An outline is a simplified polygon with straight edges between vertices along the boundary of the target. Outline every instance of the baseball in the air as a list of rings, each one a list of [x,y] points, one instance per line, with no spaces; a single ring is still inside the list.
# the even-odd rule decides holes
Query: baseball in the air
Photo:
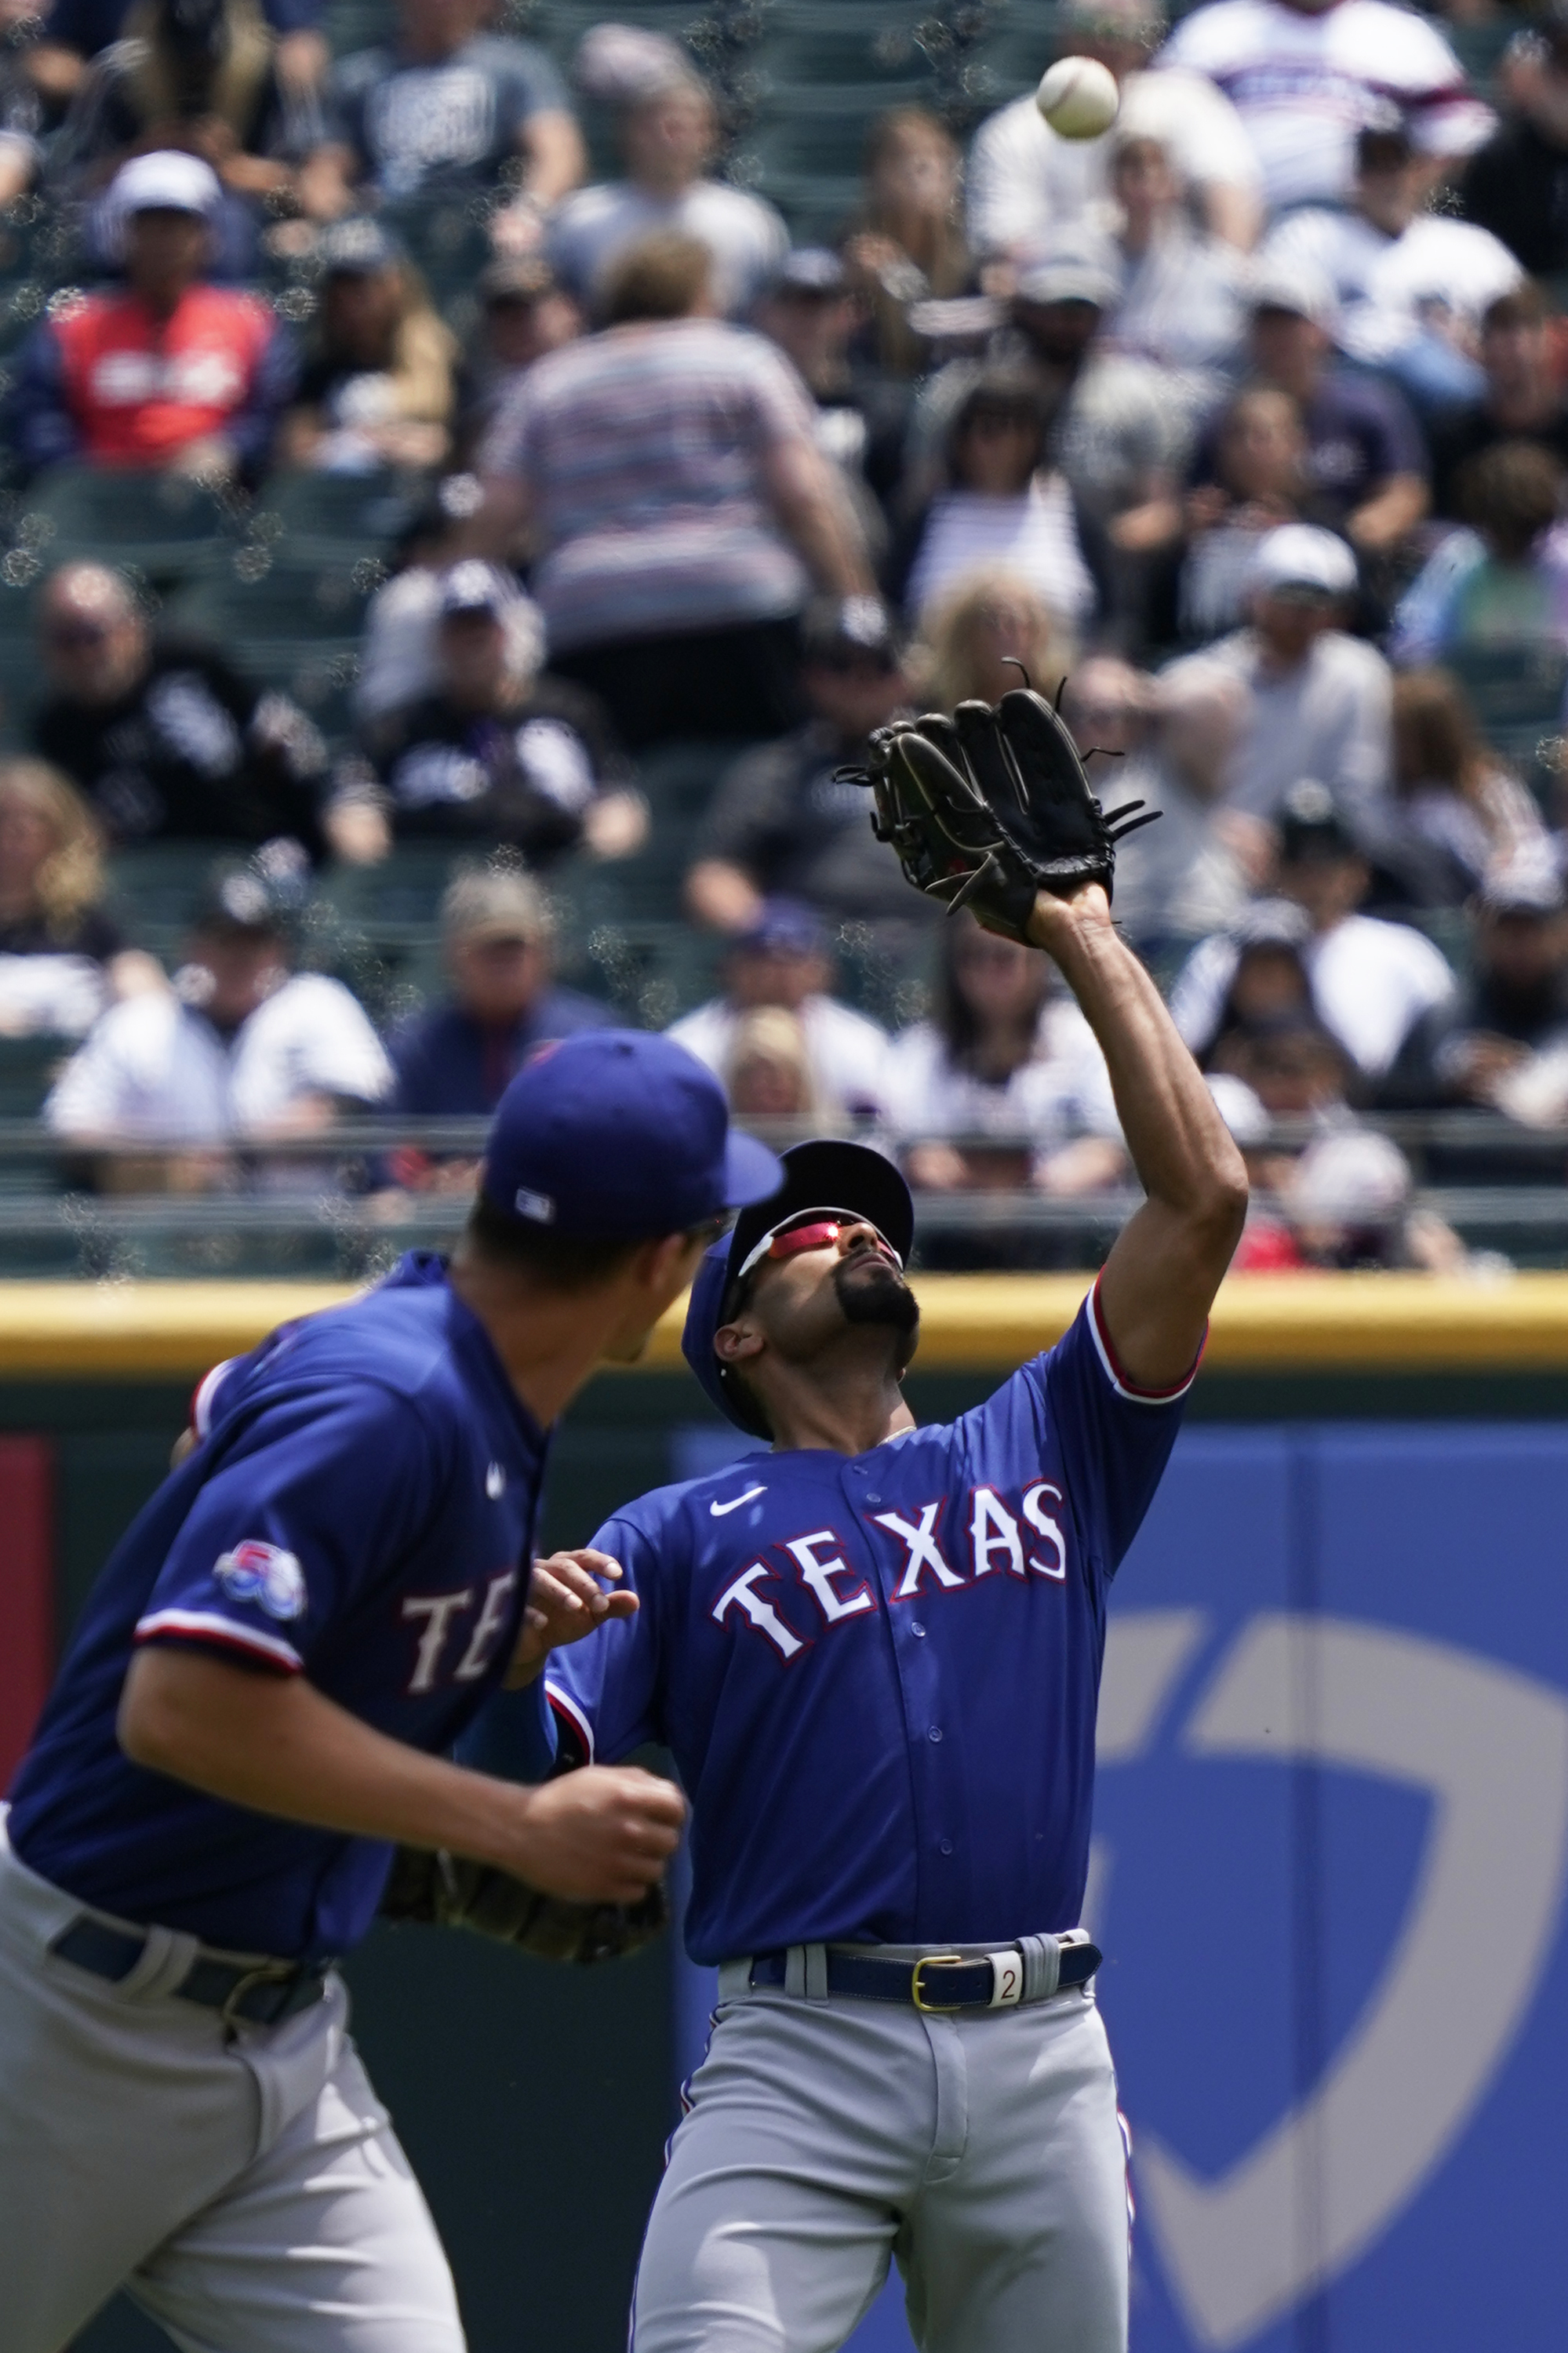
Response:
[[[1036,106],[1052,131],[1069,140],[1087,140],[1102,135],[1115,121],[1120,105],[1117,81],[1107,67],[1096,59],[1075,56],[1060,59],[1044,74],[1036,94]]]

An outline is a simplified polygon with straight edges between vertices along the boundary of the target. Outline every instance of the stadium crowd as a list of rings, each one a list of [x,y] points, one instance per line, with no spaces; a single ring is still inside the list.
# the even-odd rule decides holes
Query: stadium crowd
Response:
[[[1062,703],[1097,786],[1164,811],[1119,854],[1115,911],[1168,994],[1262,1189],[1241,1263],[1465,1265],[1466,1245],[1414,1199],[1413,1168],[1375,1117],[1479,1108],[1542,1138],[1568,1129],[1568,813],[1562,716],[1568,670],[1568,5],[1499,22],[1490,90],[1473,89],[1444,21],[1375,0],[1205,0],[1168,29],[1143,0],[1070,0],[1039,14],[1057,50],[1099,58],[1121,85],[1120,116],[1101,139],[1058,138],[1024,91],[959,140],[937,110],[900,103],[870,125],[861,202],[832,237],[799,242],[773,205],[722,174],[723,113],[693,54],[638,23],[593,26],[561,69],[478,0],[395,0],[374,44],[333,58],[311,0],[58,0],[42,22],[13,14],[0,86],[0,200],[65,215],[89,259],[8,360],[3,417],[15,514],[95,470],[189,484],[241,519],[291,490],[296,530],[345,486],[396,484],[404,504],[362,620],[348,706],[326,722],[253,665],[223,594],[158,596],[107,548],[26,565],[35,692],[17,701],[0,783],[0,1028],[79,1039],[44,1110],[83,1183],[198,1189],[242,1182],[240,1150],[382,1110],[404,1121],[483,1114],[535,1046],[620,1012],[584,981],[582,892],[713,942],[711,994],[664,1008],[750,1119],[867,1125],[926,1194],[1091,1200],[1129,1178],[1099,1050],[1043,956],[922,909],[872,833],[855,766],[874,727],[1029,680]],[[358,1001],[353,971],[311,970],[301,912],[332,878],[392,870],[412,844],[451,853],[438,919],[445,983],[417,1010]],[[116,860],[178,843],[223,849],[172,975],[115,918]],[[1054,1262],[1085,1248],[1065,1224],[1022,1235],[991,1219],[932,1235],[927,1263]],[[457,192],[482,234],[466,280],[440,301],[416,259],[419,210]],[[400,1144],[358,1179],[390,1205],[470,1183],[463,1156]],[[591,180],[587,118],[613,125],[618,174]],[[330,1184],[333,1165],[297,1152],[263,1184]],[[253,527],[224,560],[257,582],[274,561]],[[702,796],[665,788],[685,755]]]

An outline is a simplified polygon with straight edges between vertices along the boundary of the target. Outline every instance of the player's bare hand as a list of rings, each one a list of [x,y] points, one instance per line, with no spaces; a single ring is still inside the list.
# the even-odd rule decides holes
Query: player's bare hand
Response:
[[[661,1876],[677,1845],[686,1812],[685,1799],[674,1785],[636,1767],[588,1767],[529,1790],[511,1852],[494,1858],[542,1892],[578,1902],[635,1903]]]
[[[1104,889],[1097,881],[1086,884],[1066,899],[1043,890],[1037,894],[1028,927],[1030,941],[1060,962],[1087,937],[1112,930],[1109,901]]]
[[[609,1618],[630,1618],[639,1607],[635,1593],[604,1590],[622,1578],[620,1565],[610,1556],[587,1547],[556,1553],[534,1563],[522,1631],[505,1680],[508,1688],[518,1688],[532,1681],[550,1651],[581,1640]]]

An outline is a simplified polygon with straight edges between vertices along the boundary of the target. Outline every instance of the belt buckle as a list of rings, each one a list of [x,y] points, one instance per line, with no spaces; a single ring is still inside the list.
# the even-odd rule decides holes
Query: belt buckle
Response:
[[[240,2022],[238,2007],[257,1987],[267,1984],[288,1986],[300,1976],[299,1968],[291,1964],[269,1961],[244,1972],[231,1989],[219,2009],[220,2022],[232,2032]],[[256,2023],[275,2022],[257,2021]]]
[[[928,2000],[925,1997],[922,1986],[922,1973],[931,1968],[966,1967],[962,1955],[949,1954],[925,1955],[913,1965],[911,1981],[911,1998],[916,2010],[927,2013],[946,2014],[955,2012],[965,2006],[961,2003],[946,2003]]]

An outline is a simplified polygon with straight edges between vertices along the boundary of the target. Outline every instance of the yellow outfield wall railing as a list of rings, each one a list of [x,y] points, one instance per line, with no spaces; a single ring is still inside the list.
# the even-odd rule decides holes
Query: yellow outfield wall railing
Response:
[[[1403,1372],[1568,1370],[1568,1273],[1526,1273],[1478,1283],[1400,1273],[1246,1276],[1226,1282],[1215,1305],[1205,1366],[1216,1372]],[[0,1379],[195,1377],[220,1358],[245,1351],[281,1321],[339,1303],[354,1294],[345,1285],[231,1282],[56,1283],[0,1282]],[[917,1367],[927,1373],[1007,1368],[1048,1345],[1066,1328],[1087,1286],[1087,1276],[954,1276],[917,1278],[924,1330]],[[678,1369],[681,1308],[662,1318],[643,1364],[650,1370]]]

